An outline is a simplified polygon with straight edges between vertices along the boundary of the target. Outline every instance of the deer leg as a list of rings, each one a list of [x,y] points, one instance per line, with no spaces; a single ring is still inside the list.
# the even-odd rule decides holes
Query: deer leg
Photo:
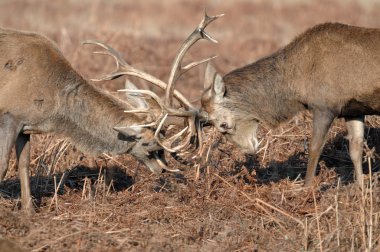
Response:
[[[354,165],[355,171],[356,180],[359,186],[363,189],[363,180],[362,157],[363,153],[364,131],[364,115],[359,117],[345,118],[348,133],[349,147],[349,153],[352,161]]]
[[[6,172],[8,168],[9,161],[12,148],[15,143],[18,134],[21,129],[21,127],[16,121],[13,117],[13,116],[8,113],[7,113],[0,115],[0,181],[1,181],[5,178]]]
[[[311,142],[309,148],[309,157],[305,179],[305,186],[311,186],[312,184],[318,162],[325,143],[327,134],[330,127],[334,119],[334,115],[328,111],[315,110],[313,113],[313,128]]]
[[[21,202],[23,210],[29,213],[33,213],[34,211],[32,202],[29,173],[30,155],[30,135],[26,134],[20,133],[17,138],[16,143],[16,153],[18,164],[19,173],[21,188]]]

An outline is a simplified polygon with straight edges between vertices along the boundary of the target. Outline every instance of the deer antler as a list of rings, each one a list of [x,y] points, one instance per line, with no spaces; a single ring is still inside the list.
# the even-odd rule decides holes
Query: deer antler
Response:
[[[207,62],[216,57],[216,56],[211,57],[190,63],[183,67],[181,65],[183,59],[189,49],[200,39],[205,39],[217,44],[217,41],[205,32],[205,28],[213,21],[224,15],[208,16],[205,10],[203,19],[198,26],[188,37],[183,43],[176,56],[173,62],[168,82],[168,84],[151,75],[135,68],[126,62],[117,51],[105,43],[93,40],[84,41],[83,44],[95,44],[105,49],[105,51],[98,51],[93,53],[108,55],[114,58],[116,63],[116,70],[109,74],[99,79],[95,79],[95,81],[110,80],[118,78],[124,75],[129,75],[138,77],[147,81],[165,90],[165,100],[163,101],[154,93],[148,90],[132,90],[124,89],[118,91],[123,91],[127,92],[131,95],[136,95],[150,98],[161,108],[161,115],[153,122],[138,126],[155,128],[155,132],[154,136],[158,144],[167,151],[174,153],[181,151],[189,146],[194,136],[196,136],[199,143],[202,143],[202,138],[200,121],[200,117],[203,117],[195,107],[179,91],[175,90],[175,85],[180,76],[192,68],[201,64]],[[188,125],[178,133],[167,139],[161,139],[161,131],[169,114],[170,116],[185,117]],[[183,108],[173,108],[173,97],[176,98]],[[186,136],[183,142],[174,147],[172,146],[181,136]],[[131,113],[149,113],[149,111],[145,110],[137,110],[125,111]]]
[[[192,68],[201,64],[210,61],[217,56],[210,57],[199,61],[193,62],[189,64],[184,67],[181,66],[182,61],[187,52],[198,40],[203,39],[209,40],[211,42],[216,43],[218,42],[205,32],[205,28],[212,22],[220,17],[221,17],[225,14],[221,14],[213,16],[208,16],[205,10],[204,15],[202,20],[198,26],[188,37],[183,43],[174,60],[169,78],[168,83],[165,94],[165,104],[168,106],[172,106],[173,101],[173,97],[174,87],[176,82],[180,77],[183,74]],[[186,148],[194,135],[197,135],[199,143],[202,143],[202,139],[201,128],[199,120],[199,112],[197,115],[188,117],[188,135],[184,143],[178,146],[179,150],[180,149]]]
[[[116,68],[113,72],[98,79],[90,79],[93,81],[97,81],[112,80],[120,77],[126,75],[134,76],[145,80],[159,87],[165,91],[167,84],[159,79],[145,72],[135,68],[126,62],[118,52],[110,46],[102,42],[95,40],[87,40],[81,43],[84,44],[92,44],[97,45],[105,49],[105,51],[96,51],[92,53],[97,54],[108,55],[113,57],[116,63]],[[186,99],[184,95],[179,92],[180,91],[175,90],[174,95],[180,103],[183,106],[188,109],[194,109],[194,106]]]
[[[175,82],[179,79],[179,77],[187,71],[196,66],[203,63],[207,62],[216,57],[217,56],[210,57],[200,61],[194,62],[189,64],[184,67],[181,67],[181,63],[186,53],[190,48],[194,44],[201,39],[206,39],[214,43],[218,42],[204,31],[204,30],[211,22],[224,15],[224,14],[213,16],[208,16],[205,10],[204,16],[201,22],[198,26],[183,43],[181,47],[174,60],[168,82],[168,87],[166,88],[165,99],[166,104],[170,106],[172,105],[172,100]]]

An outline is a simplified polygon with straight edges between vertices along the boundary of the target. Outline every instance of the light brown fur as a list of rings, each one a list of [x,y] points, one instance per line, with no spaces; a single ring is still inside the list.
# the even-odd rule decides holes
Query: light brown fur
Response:
[[[334,118],[343,116],[347,121],[350,144],[350,154],[354,163],[358,182],[362,187],[362,172],[361,164],[363,144],[363,125],[364,115],[379,114],[380,110],[380,30],[352,26],[336,23],[327,23],[313,27],[299,36],[288,45],[271,55],[251,64],[235,70],[226,75],[218,81],[217,74],[209,69],[207,73],[213,81],[205,83],[206,88],[202,98],[202,105],[204,110],[209,113],[210,119],[217,128],[248,153],[254,153],[257,149],[253,143],[257,143],[256,134],[257,122],[261,121],[271,127],[275,127],[291,118],[300,111],[307,109],[313,111],[313,132],[310,147],[310,156],[305,183],[310,186],[328,130]]]
[[[111,96],[106,94],[90,84],[79,75],[56,47],[54,43],[40,35],[32,33],[0,29],[0,136],[1,140],[0,149],[0,180],[4,178],[8,165],[9,157],[12,147],[16,142],[16,152],[18,161],[22,191],[22,204],[25,209],[32,209],[28,175],[30,139],[29,134],[36,133],[58,133],[70,138],[73,143],[81,150],[95,154],[106,152],[115,154],[130,153],[145,164],[153,171],[159,173],[162,169],[157,160],[157,156],[163,159],[162,150],[153,139],[153,130],[137,127],[135,131],[127,134],[121,131],[117,132],[113,128],[117,126],[127,126],[143,124],[151,120],[150,115],[124,113],[125,109],[132,109],[128,104]]]

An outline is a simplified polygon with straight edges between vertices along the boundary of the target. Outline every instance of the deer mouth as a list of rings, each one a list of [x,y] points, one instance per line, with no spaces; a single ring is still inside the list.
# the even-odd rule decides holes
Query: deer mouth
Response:
[[[163,169],[164,170],[171,172],[177,172],[180,170],[176,169],[172,169],[168,168],[167,163],[165,157],[164,150],[157,150],[159,151],[154,151],[149,153],[148,159],[143,161],[146,166],[154,173],[158,175],[162,173]]]
[[[259,145],[260,144],[254,132],[250,132],[252,133],[250,135],[249,132],[241,133],[243,132],[237,132],[237,134],[227,134],[226,136],[228,140],[229,140],[237,146],[242,152],[246,154],[253,155],[258,151]]]
[[[162,169],[170,172],[177,172],[181,170],[177,169],[172,169],[168,168],[164,153],[164,151],[158,151],[153,154],[156,161],[160,166]]]

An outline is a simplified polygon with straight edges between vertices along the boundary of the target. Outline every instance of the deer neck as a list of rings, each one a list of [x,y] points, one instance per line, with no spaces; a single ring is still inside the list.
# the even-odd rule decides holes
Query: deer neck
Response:
[[[231,85],[226,85],[227,90],[226,94],[230,99],[230,107],[240,119],[250,120],[255,119],[263,122],[270,127],[276,127],[281,123],[290,119],[300,111],[304,109],[303,105],[295,99],[292,90],[288,87],[292,86],[288,82],[284,75],[285,67],[284,55],[278,53],[258,61],[252,64],[236,70],[225,76],[224,80]]]
[[[59,94],[59,106],[56,118],[56,131],[70,138],[75,145],[82,151],[97,154],[105,152],[116,154],[127,153],[134,146],[134,142],[123,141],[118,138],[118,133],[112,128],[116,126],[139,124],[143,119],[135,115],[129,115],[123,112],[128,109],[128,105],[120,100],[99,90],[81,78],[80,78],[61,88]]]

